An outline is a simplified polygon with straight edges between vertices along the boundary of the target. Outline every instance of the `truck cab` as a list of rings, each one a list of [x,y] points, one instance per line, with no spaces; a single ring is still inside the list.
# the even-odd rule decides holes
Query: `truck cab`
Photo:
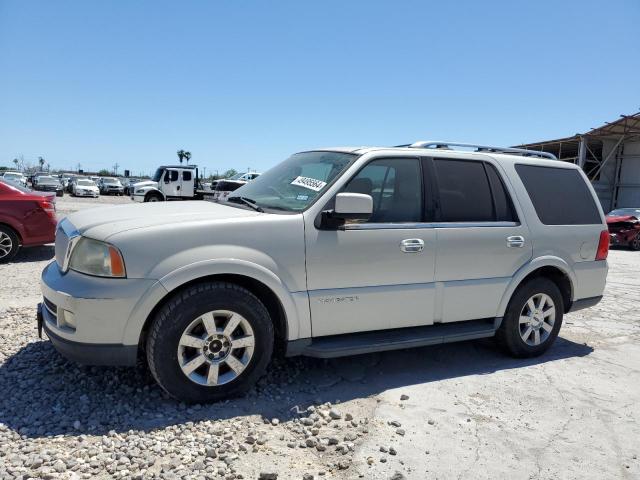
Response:
[[[131,191],[131,197],[134,201],[143,202],[152,202],[174,200],[189,200],[196,199],[198,195],[196,191],[197,186],[198,170],[197,166],[193,165],[189,166],[160,166],[156,171],[152,178],[152,182],[146,182],[141,186],[135,186]]]

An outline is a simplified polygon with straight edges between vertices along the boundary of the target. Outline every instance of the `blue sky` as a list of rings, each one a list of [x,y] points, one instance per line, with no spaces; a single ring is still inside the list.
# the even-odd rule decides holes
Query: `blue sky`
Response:
[[[284,2],[152,1],[0,1],[0,166],[21,154],[29,162],[42,155],[55,168],[71,168],[80,163],[86,169],[110,168],[115,163],[136,173],[152,171],[158,164],[177,161],[176,150],[182,148],[192,151],[192,162],[211,170],[264,170],[298,150],[331,145],[390,145],[424,139],[440,139],[506,145],[570,135],[640,109],[640,0],[586,1],[359,1]]]

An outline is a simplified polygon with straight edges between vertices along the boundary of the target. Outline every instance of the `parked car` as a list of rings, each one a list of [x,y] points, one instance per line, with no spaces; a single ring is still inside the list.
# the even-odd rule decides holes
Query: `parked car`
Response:
[[[72,195],[82,197],[90,197],[97,198],[100,192],[98,186],[91,180],[87,178],[76,178],[72,185]]]
[[[84,364],[134,365],[143,354],[156,380],[170,395],[188,402],[208,402],[244,392],[264,373],[277,344],[287,354],[325,358],[496,336],[501,346],[518,358],[543,354],[556,340],[565,313],[595,305],[602,297],[606,278],[609,237],[600,203],[582,169],[543,152],[478,146],[475,152],[464,151],[462,145],[422,142],[399,148],[347,148],[300,152],[234,192],[227,203],[202,202],[141,204],[72,213],[59,224],[56,260],[43,270],[41,285],[44,298],[36,317],[59,352]]]
[[[123,195],[124,191],[124,188],[122,184],[117,178],[111,177],[100,177],[99,181],[98,186],[102,195],[112,195],[110,194],[119,195]]]
[[[609,232],[611,245],[627,246],[636,251],[640,250],[640,208],[619,208],[608,213],[606,219]]]
[[[19,172],[5,171],[1,177],[3,179],[9,182],[15,183],[26,187],[27,183],[27,178],[23,174]]]
[[[36,177],[33,185],[33,189],[37,191],[55,192],[57,196],[63,197],[64,191],[62,185],[58,179],[48,175],[44,176],[40,176]]]
[[[140,179],[132,178],[126,178],[123,183],[123,189],[124,195],[129,196],[132,194],[132,188],[134,184],[140,182]]]
[[[56,221],[55,204],[55,194],[34,192],[24,187],[0,179],[0,263],[5,263],[11,260],[17,253],[21,247],[37,246],[53,242],[55,238]]]
[[[253,172],[248,172],[246,173],[239,173],[229,178],[217,180],[212,188],[215,192],[213,196],[214,201],[225,202],[232,194],[236,190],[245,184],[259,177],[261,173]]]

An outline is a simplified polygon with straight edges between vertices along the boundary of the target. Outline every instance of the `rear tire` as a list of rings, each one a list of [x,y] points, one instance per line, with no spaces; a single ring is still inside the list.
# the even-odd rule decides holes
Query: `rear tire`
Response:
[[[564,308],[563,297],[557,285],[547,278],[539,277],[530,280],[519,287],[514,293],[510,301],[501,325],[496,334],[499,344],[514,357],[523,358],[539,356],[551,346],[557,337],[562,324]]]
[[[629,244],[630,248],[635,251],[640,251],[640,232],[638,232],[638,234],[633,238]]]
[[[20,247],[18,236],[12,228],[4,225],[0,225],[0,263],[6,263],[15,257]]]
[[[146,340],[147,361],[152,374],[160,386],[172,397],[190,403],[206,403],[239,395],[249,389],[263,374],[272,356],[274,340],[274,327],[267,310],[257,297],[247,290],[234,284],[223,282],[208,282],[192,285],[175,294],[156,314]]]

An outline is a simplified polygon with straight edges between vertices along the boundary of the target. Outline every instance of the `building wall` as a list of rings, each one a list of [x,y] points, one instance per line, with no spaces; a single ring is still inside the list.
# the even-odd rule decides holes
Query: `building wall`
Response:
[[[620,182],[623,186],[619,186],[617,207],[636,207],[640,206],[640,141],[624,143],[623,158],[620,173]]]
[[[618,187],[617,200],[615,203],[613,198],[616,169],[616,161],[615,152],[601,170],[599,178],[593,184],[605,212],[617,207],[623,207],[640,206],[640,141],[628,141],[623,143],[622,157],[620,168],[620,178],[619,182],[622,186]],[[617,139],[603,140],[603,144],[602,159],[606,159],[616,146]]]

